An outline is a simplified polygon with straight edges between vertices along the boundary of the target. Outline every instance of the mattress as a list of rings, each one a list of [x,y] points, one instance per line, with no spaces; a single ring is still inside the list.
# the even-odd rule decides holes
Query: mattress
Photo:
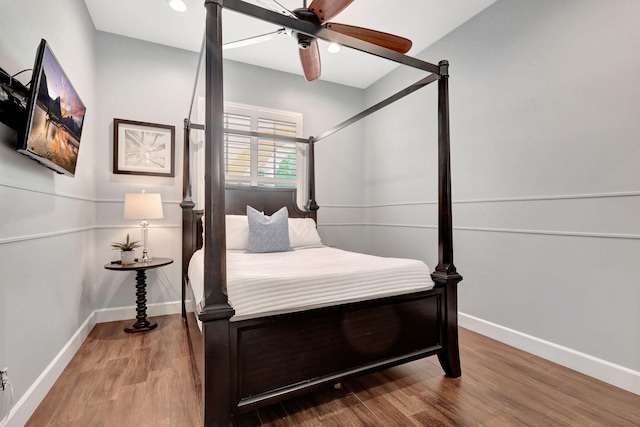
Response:
[[[229,302],[235,310],[233,321],[268,315],[299,311],[339,304],[432,289],[434,284],[430,277],[431,271],[425,263],[417,260],[381,257],[346,251],[325,246],[273,253],[251,253],[244,251],[227,251],[227,293]],[[203,296],[204,250],[198,250],[193,255],[188,268],[189,279],[196,298]]]

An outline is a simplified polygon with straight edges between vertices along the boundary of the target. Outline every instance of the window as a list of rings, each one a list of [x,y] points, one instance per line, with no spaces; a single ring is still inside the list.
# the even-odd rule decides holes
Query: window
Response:
[[[225,146],[225,174],[227,182],[241,184],[257,186],[274,186],[297,187],[303,159],[297,143],[284,140],[280,137],[298,137],[300,133],[301,114],[291,113],[235,104],[225,104],[224,125],[225,129],[249,132],[253,131],[272,136],[251,136],[229,132],[224,134]]]
[[[304,207],[308,201],[308,194],[306,169],[308,146],[304,144],[283,140],[283,137],[302,137],[302,114],[234,103],[225,103],[224,127],[230,131],[224,133],[224,157],[225,177],[227,184],[279,187],[295,187],[298,191],[298,205]],[[198,120],[204,123],[204,99],[200,98]],[[199,182],[203,182],[204,172],[203,162],[197,173]],[[204,192],[203,186],[198,186],[198,200],[202,200]],[[198,139],[204,139],[203,132]],[[254,133],[261,133],[260,138]],[[196,150],[201,150],[201,143]]]

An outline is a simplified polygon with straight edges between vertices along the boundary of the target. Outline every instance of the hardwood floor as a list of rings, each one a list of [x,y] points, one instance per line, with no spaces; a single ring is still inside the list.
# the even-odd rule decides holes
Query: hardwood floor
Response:
[[[341,389],[327,387],[303,397],[289,400],[237,418],[236,426],[565,426],[640,426],[640,396],[619,389],[461,328],[460,335],[463,376],[457,379],[445,378],[436,358],[429,358],[344,382]],[[28,427],[78,426],[198,426],[199,409],[193,380],[186,333],[180,316],[174,315],[155,318],[160,326],[154,331],[138,334],[125,334],[122,329],[131,322],[116,322],[97,325],[29,421]]]
[[[117,426],[152,426],[156,427],[197,426],[199,421],[199,407],[191,370],[191,357],[180,315],[153,318],[159,323],[159,327],[149,332],[130,334],[122,330],[134,321],[104,323],[96,325],[60,377],[27,423],[28,427],[76,426],[80,427]]]

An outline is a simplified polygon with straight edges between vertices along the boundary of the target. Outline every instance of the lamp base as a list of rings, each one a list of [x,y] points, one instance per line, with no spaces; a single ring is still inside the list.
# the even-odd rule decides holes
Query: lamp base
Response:
[[[150,257],[149,257],[146,247],[145,249],[144,247],[142,257],[140,261],[141,262],[146,263],[144,262],[149,262],[153,259]]]
[[[143,250],[142,257],[139,261],[143,263],[147,262],[150,262],[152,258],[148,256],[147,245],[148,225],[148,221],[144,220],[141,222],[142,230],[142,234]]]

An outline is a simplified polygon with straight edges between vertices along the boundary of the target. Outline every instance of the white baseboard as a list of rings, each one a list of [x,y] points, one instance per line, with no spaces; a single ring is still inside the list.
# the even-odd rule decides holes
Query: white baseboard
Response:
[[[459,325],[465,328],[553,362],[618,387],[636,394],[640,395],[640,372],[567,348],[514,330],[464,313],[459,313]]]
[[[96,324],[101,323],[131,319],[135,319],[136,315],[136,306],[128,306],[126,307],[121,307],[95,310]],[[147,317],[153,317],[172,314],[176,314],[181,312],[181,301],[173,301],[163,303],[147,304]]]
[[[15,405],[11,409],[7,420],[3,427],[21,427],[25,425],[70,361],[87,337],[94,326],[98,323],[131,319],[135,319],[136,313],[136,306],[94,310],[62,349]],[[181,313],[181,301],[174,301],[165,303],[147,304],[147,315],[151,317]]]

